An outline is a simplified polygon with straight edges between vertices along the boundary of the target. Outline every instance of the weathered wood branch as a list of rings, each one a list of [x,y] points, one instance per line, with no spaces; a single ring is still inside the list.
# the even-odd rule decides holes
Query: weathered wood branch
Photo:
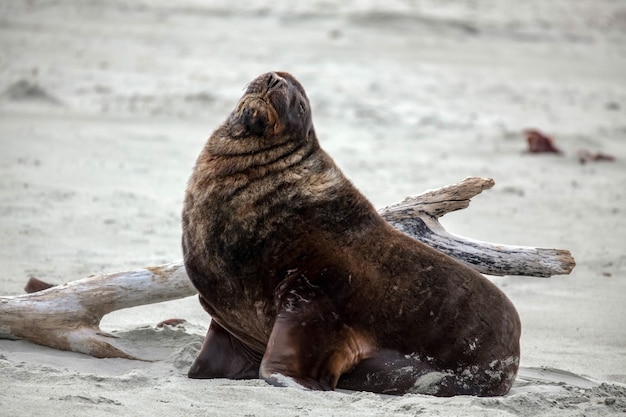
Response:
[[[423,193],[418,196],[408,197],[398,203],[380,210],[380,214],[394,227],[415,238],[465,263],[479,272],[486,274],[499,276],[510,275],[521,275],[543,277],[555,275],[569,274],[575,266],[575,262],[569,251],[560,249],[538,248],[522,246],[513,246],[484,242],[464,237],[457,236],[446,231],[437,219],[450,212],[468,207],[471,198],[494,186],[495,182],[488,178],[468,178],[459,183]]]
[[[131,271],[93,276],[29,294],[9,297],[0,297],[0,338],[9,339],[23,339],[52,348],[83,353],[100,358],[119,358],[138,359],[116,346],[115,336],[102,332],[99,327],[102,317],[110,312],[126,308],[172,300],[194,295],[196,291],[187,276],[182,261],[164,265]]]
[[[53,348],[84,353],[100,358],[111,357],[138,359],[116,346],[114,336],[102,332],[99,327],[102,317],[111,312],[125,308],[183,298],[196,293],[184,270],[184,264],[180,261],[154,267],[149,267],[133,271],[93,276],[25,295],[0,297],[0,338],[11,339],[24,339]],[[471,198],[495,185],[492,179],[469,178],[459,183],[430,191],[385,208],[380,211],[381,215],[396,228],[450,255],[483,273],[494,275],[514,275],[547,276],[570,273],[576,264],[567,250],[511,246],[482,242],[450,234],[438,223],[438,218],[449,212],[468,207]],[[32,283],[28,286],[34,291],[45,287],[45,283]]]

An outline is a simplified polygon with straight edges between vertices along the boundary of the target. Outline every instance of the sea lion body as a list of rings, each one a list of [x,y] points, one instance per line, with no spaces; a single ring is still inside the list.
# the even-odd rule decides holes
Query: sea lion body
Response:
[[[319,146],[312,123],[309,102],[301,85],[288,73],[265,73],[253,81],[229,118],[212,135],[199,156],[188,186],[183,211],[183,252],[187,273],[199,292],[201,303],[213,319],[200,353],[190,371],[190,378],[262,378],[278,386],[293,383],[312,389],[345,388],[396,394],[415,392],[439,395],[502,395],[509,391],[519,364],[520,321],[512,304],[498,288],[472,269],[442,253],[399,232],[382,219],[370,202],[347,180],[328,155]]]

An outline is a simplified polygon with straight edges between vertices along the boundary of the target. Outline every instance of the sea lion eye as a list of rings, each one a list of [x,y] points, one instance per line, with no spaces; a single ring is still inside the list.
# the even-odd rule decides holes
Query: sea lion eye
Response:
[[[299,111],[301,114],[305,114],[306,112],[306,107],[304,103],[305,102],[300,101],[299,104]]]

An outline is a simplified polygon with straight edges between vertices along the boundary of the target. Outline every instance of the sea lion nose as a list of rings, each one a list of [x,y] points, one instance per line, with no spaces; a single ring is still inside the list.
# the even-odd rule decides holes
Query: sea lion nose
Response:
[[[270,73],[268,74],[268,78],[267,85],[269,90],[270,90],[277,86],[282,82],[284,81],[284,79],[276,74],[277,73]]]

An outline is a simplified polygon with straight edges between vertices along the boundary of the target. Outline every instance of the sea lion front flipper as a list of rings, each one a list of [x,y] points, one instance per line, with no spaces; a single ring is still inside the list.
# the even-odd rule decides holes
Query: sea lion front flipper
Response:
[[[285,386],[297,386],[318,390],[330,390],[334,389],[341,374],[352,368],[361,358],[361,354],[364,344],[358,334],[341,320],[333,301],[327,294],[319,293],[318,287],[312,284],[303,274],[300,283],[292,281],[288,288],[282,290],[277,301],[277,315],[260,368],[260,377],[272,385]]]
[[[346,347],[347,330],[334,319],[334,323],[308,321],[313,317],[300,317],[296,314],[286,314],[278,317],[276,321],[269,339],[268,345],[260,367],[260,377],[272,385],[283,386],[296,386],[318,390],[330,390],[334,389],[341,374],[352,367],[354,359]]]
[[[188,377],[194,379],[228,378],[233,379],[250,379],[257,378],[259,372],[260,358],[249,348],[243,343],[237,339],[214,320],[212,319],[206,336],[200,351],[196,359],[192,365],[188,373]]]

